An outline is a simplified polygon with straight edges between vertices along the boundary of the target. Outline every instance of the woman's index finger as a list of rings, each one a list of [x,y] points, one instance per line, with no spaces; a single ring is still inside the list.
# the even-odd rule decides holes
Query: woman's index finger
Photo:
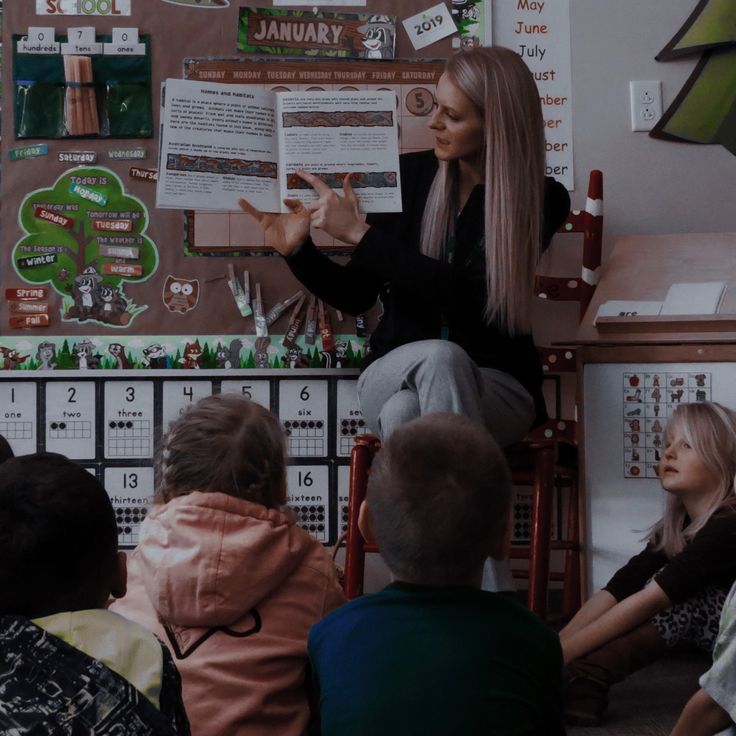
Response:
[[[244,198],[239,198],[238,201],[239,206],[248,214],[260,221],[263,215],[263,213]]]
[[[331,189],[321,177],[312,174],[301,169],[297,169],[295,172],[299,177],[310,185],[320,196],[329,193]]]

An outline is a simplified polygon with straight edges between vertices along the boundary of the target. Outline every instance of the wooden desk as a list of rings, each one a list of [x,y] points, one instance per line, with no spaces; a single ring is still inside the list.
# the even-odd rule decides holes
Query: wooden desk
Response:
[[[653,469],[660,456],[666,419],[679,403],[709,399],[736,408],[736,329],[729,319],[723,326],[691,320],[677,328],[670,317],[657,324],[656,317],[649,331],[641,331],[640,326],[605,333],[592,325],[599,306],[607,300],[663,300],[670,285],[679,282],[724,281],[728,286],[719,312],[736,314],[736,233],[629,236],[619,241],[602,273],[600,283],[577,334],[583,440],[584,508],[588,584],[592,592],[606,583],[612,573],[643,547],[648,528],[662,516],[664,495]]]

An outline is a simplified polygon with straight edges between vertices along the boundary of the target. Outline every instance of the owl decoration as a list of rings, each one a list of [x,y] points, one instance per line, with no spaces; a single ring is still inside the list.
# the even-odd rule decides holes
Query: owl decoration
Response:
[[[172,312],[183,314],[195,308],[197,305],[199,297],[199,281],[180,278],[168,275],[163,288],[163,301],[167,308]]]

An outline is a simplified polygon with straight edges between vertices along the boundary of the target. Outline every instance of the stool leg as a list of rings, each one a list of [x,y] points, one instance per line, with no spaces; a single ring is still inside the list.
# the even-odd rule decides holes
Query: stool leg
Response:
[[[577,478],[573,478],[570,487],[568,509],[567,540],[574,545],[572,549],[568,549],[565,553],[565,564],[563,596],[563,614],[566,619],[572,617],[581,606],[581,563],[578,485]]]
[[[542,618],[546,616],[549,567],[551,522],[554,484],[554,468],[555,450],[553,446],[544,446],[536,449],[533,495],[533,515],[531,532],[528,603],[530,609]]]
[[[360,508],[366,494],[369,470],[374,456],[380,447],[380,443],[377,438],[371,435],[364,435],[356,438],[356,442],[351,452],[346,546],[344,579],[343,586],[346,599],[351,600],[360,596],[363,590],[365,555],[365,541],[358,526]]]

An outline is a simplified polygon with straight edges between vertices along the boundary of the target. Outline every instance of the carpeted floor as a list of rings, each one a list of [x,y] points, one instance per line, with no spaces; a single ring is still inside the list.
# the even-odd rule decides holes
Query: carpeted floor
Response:
[[[676,721],[682,707],[698,687],[697,679],[709,666],[709,658],[701,652],[688,649],[674,651],[665,658],[636,673],[612,688],[608,716],[603,726],[594,728],[568,727],[568,736],[667,736]]]

